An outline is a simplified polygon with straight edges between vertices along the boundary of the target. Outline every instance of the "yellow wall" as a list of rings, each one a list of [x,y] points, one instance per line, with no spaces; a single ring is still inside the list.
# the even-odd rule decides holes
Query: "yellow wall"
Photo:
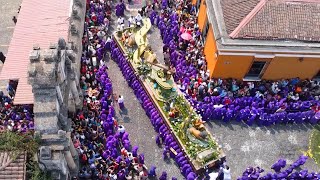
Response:
[[[320,69],[320,60],[315,58],[304,58],[303,61],[299,61],[299,58],[295,57],[276,57],[271,60],[266,69],[261,79],[266,79],[275,80],[285,78],[287,79],[290,78],[298,77],[302,79],[311,79],[317,74]],[[214,65],[209,65],[210,61],[208,59],[208,66],[211,72],[213,77],[218,78],[230,78],[243,79],[251,66],[252,62],[254,61],[254,57],[250,56],[228,56],[220,55]]]
[[[248,71],[248,70],[252,63],[253,57],[249,56],[240,56],[242,57],[236,56],[230,56],[220,55],[219,54],[218,59],[213,70],[209,70],[214,72],[212,72],[212,74],[213,77],[218,78],[231,78],[242,79]]]
[[[204,48],[204,52],[206,56],[207,64],[209,70],[210,68],[210,74],[212,75],[214,69],[217,61],[215,54],[217,51],[216,43],[215,38],[213,32],[212,26],[210,24],[209,29],[207,35],[205,44]]]
[[[207,18],[206,9],[206,5],[203,3],[207,0],[202,0],[200,5],[198,17],[198,21],[199,29],[202,31],[203,28],[206,20]]]
[[[320,69],[320,59],[312,58],[304,58],[303,61],[299,61],[299,58],[293,57],[275,57],[270,63],[265,72],[262,78],[265,79],[274,79],[289,78],[298,77],[302,79],[306,79],[308,78],[310,79],[314,77]]]

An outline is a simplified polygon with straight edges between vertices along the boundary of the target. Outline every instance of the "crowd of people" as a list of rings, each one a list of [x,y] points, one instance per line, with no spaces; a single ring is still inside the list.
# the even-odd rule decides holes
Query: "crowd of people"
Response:
[[[33,106],[31,105],[14,105],[13,102],[17,85],[17,81],[13,81],[11,79],[8,83],[6,90],[7,94],[0,90],[0,132],[9,131],[20,133],[24,133],[33,132],[34,128],[33,113]]]
[[[159,113],[159,112],[155,106],[145,90],[142,86],[138,76],[135,73],[128,63],[127,59],[122,52],[120,48],[116,42],[112,40],[111,45],[111,57],[118,65],[123,75],[127,81],[130,87],[133,89],[136,96],[139,100],[147,115],[150,119],[151,123],[154,127],[155,130],[158,134],[156,138],[157,145],[164,145],[163,156],[164,159],[173,158],[176,162],[179,167],[180,167],[181,173],[185,176],[187,180],[194,180],[197,176],[193,171],[192,167],[187,158],[185,154],[176,141],[176,140],[172,134]],[[167,176],[165,172],[158,178],[164,180]],[[149,176],[155,176],[154,172],[150,168]],[[173,151],[171,149],[172,147]]]
[[[78,152],[81,165],[79,179],[112,179],[144,179],[157,176],[155,167],[147,168],[144,163],[144,155],[138,152],[138,146],[132,146],[124,126],[118,124],[115,118],[114,95],[112,88],[112,83],[108,76],[105,58],[107,51],[111,51],[111,56],[118,64],[124,76],[140,101],[154,128],[159,133],[156,142],[164,147],[163,158],[173,158],[180,168],[182,174],[189,180],[193,180],[197,177],[185,155],[141,85],[138,78],[130,67],[125,57],[117,45],[107,34],[113,8],[112,1],[105,1],[87,1],[87,8],[83,46],[84,51],[81,60],[81,76],[80,83],[84,94],[83,109],[77,112],[72,123],[72,137],[74,145]],[[164,44],[164,52],[169,60],[168,64],[175,67],[175,79],[179,86],[191,103],[205,119],[220,119],[227,122],[234,119],[245,122],[250,125],[255,122],[262,125],[269,125],[277,123],[317,123],[320,119],[320,82],[295,78],[289,80],[250,82],[245,82],[232,79],[217,79],[209,77],[204,54],[201,33],[196,22],[197,18],[195,9],[190,0],[185,1],[181,0],[173,1],[162,0],[160,5],[161,11],[149,6],[142,10],[140,16],[150,14],[151,22],[160,29]],[[7,130],[20,133],[33,132],[34,126],[32,105],[13,106],[13,103],[17,82],[11,80],[7,88],[8,96],[0,90],[0,133]],[[298,160],[285,169],[286,161],[281,159],[272,166],[275,172],[260,176],[264,169],[251,167],[247,168],[239,180],[249,180],[260,179],[264,180],[275,179],[320,179],[319,174],[305,170],[292,172],[304,164],[307,158],[301,155]],[[122,1],[116,7],[116,16],[124,16],[125,5]],[[187,32],[191,34],[193,38],[189,41],[182,39],[180,35]],[[119,96],[118,101],[121,109],[124,109],[123,97]],[[167,173],[163,172],[158,179],[167,180]],[[146,8],[148,13],[143,13]],[[140,22],[135,18],[135,23]]]
[[[111,57],[118,65],[123,75],[132,89],[133,89],[136,96],[139,100],[141,104],[149,118],[155,130],[158,134],[156,138],[156,141],[159,146],[162,145],[164,146],[163,155],[163,159],[172,158],[175,160],[177,164],[180,168],[181,172],[187,180],[193,180],[198,177],[193,171],[192,167],[188,160],[185,156],[185,154],[179,146],[175,139],[166,125],[163,120],[157,109],[152,102],[147,93],[139,82],[139,78],[129,64],[126,57],[125,57],[117,43],[113,40],[111,43]],[[137,17],[130,17],[128,20],[129,28],[133,23],[134,26],[139,28],[142,17],[148,15],[150,11],[156,8],[149,6],[142,8],[138,13]],[[152,177],[156,176],[155,167],[151,167],[149,172],[149,176]],[[159,178],[161,180],[167,179],[167,173],[163,172]],[[124,24],[124,19],[118,21]],[[173,151],[169,149],[172,147]],[[174,176],[172,179],[176,179]]]
[[[86,32],[83,41],[84,51],[81,64],[81,85],[85,97],[83,110],[78,112],[73,122],[73,136],[74,145],[78,150],[82,167],[78,177],[85,179],[127,179],[136,178],[145,179],[149,176],[156,176],[155,167],[151,168],[149,172],[144,164],[144,154],[138,154],[138,146],[132,147],[124,126],[119,125],[114,117],[115,112],[113,101],[112,83],[108,77],[105,61],[105,55],[107,51],[111,51],[111,56],[118,64],[129,85],[133,88],[135,94],[140,100],[141,104],[158,134],[156,143],[164,145],[163,158],[174,158],[186,179],[192,180],[197,178],[184,154],[158,112],[141,85],[138,78],[132,70],[118,46],[106,33],[111,20],[112,3],[101,1],[87,1]],[[153,24],[159,27],[165,45],[164,52],[169,54],[169,65],[176,67],[175,79],[186,96],[202,115],[204,119],[221,119],[228,121],[233,119],[242,120],[250,124],[259,119],[265,118],[261,124],[266,125],[275,123],[270,120],[270,116],[283,123],[300,121],[295,115],[300,112],[301,122],[307,121],[313,123],[319,122],[315,115],[319,110],[318,98],[320,89],[317,81],[303,81],[296,79],[273,82],[268,81],[256,82],[243,82],[235,80],[210,79],[203,52],[202,37],[196,22],[196,12],[190,1],[175,1],[174,5],[172,1],[162,0],[160,12],[153,8],[147,8],[150,12],[150,18]],[[261,169],[257,170],[253,168],[245,172],[242,179],[249,179],[256,176]],[[120,2],[116,7],[116,15],[123,16],[125,7],[124,3]],[[183,39],[179,36],[187,31],[194,37],[190,42]],[[167,173],[163,171],[159,179],[167,179]],[[298,174],[303,172],[290,173],[286,176]],[[289,118],[291,113],[296,117]],[[119,101],[123,109],[123,101]],[[254,112],[256,116],[252,119]]]
[[[107,31],[109,23],[111,19],[111,6],[110,2],[96,1],[87,1],[87,9],[85,27],[85,34],[83,38],[83,54],[81,60],[81,75],[80,84],[84,94],[83,109],[77,112],[72,123],[72,137],[74,145],[78,152],[81,166],[79,174],[80,179],[122,180],[129,179],[146,179],[149,175],[147,167],[144,164],[144,155],[138,153],[138,146],[131,146],[129,135],[126,131],[124,126],[119,125],[115,117],[115,104],[113,102],[115,98],[112,88],[112,83],[107,74],[107,67],[105,63],[105,54],[110,48],[110,38],[107,38]],[[123,108],[123,101],[120,101],[120,108]],[[120,95],[119,99],[124,98]]]
[[[163,49],[165,57],[170,59],[169,65],[175,67],[175,73],[174,78],[180,89],[202,116],[204,120],[221,120],[228,122],[232,120],[243,121],[249,125],[255,123],[266,126],[278,123],[301,123],[306,122],[314,124],[320,122],[320,103],[319,99],[320,93],[320,82],[309,80],[301,80],[297,78],[274,81],[263,80],[259,82],[246,82],[234,79],[228,79],[210,78],[210,72],[207,68],[207,64],[204,53],[204,47],[202,40],[201,33],[197,24],[197,15],[196,10],[190,0],[186,1],[175,1],[174,6],[171,1],[163,0],[161,6],[161,12],[155,10],[150,14],[150,18],[153,25],[157,26],[160,30],[164,45]],[[187,33],[193,37],[189,40],[183,39],[181,35]]]
[[[301,155],[295,162],[291,164],[287,167],[287,163],[285,159],[279,159],[276,163],[272,165],[271,170],[272,168],[274,172],[264,172],[264,170],[259,167],[253,168],[254,167],[249,167],[244,171],[242,176],[237,179],[239,180],[262,180],[283,179],[304,180],[311,180],[320,179],[320,174],[315,172],[307,172],[309,171],[304,169],[302,170],[296,170],[298,169],[302,169],[301,165],[304,165],[308,158],[307,156]],[[262,173],[266,174],[262,176],[261,175]]]

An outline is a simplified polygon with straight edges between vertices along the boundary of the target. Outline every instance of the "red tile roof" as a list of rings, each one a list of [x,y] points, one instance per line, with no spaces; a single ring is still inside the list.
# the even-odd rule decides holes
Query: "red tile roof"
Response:
[[[316,42],[320,42],[320,31],[318,27],[320,27],[320,1],[306,0],[291,0],[292,2],[289,0],[269,0],[262,8],[239,32],[236,37],[237,38],[263,39],[267,39],[274,40],[272,39],[291,40],[312,41]]]
[[[3,67],[0,75],[0,79],[18,79],[19,83],[16,92],[16,96],[13,104],[33,104],[33,95],[31,86],[27,82],[27,75],[29,60],[29,55],[35,43],[44,49],[49,47],[50,43],[56,43],[60,37],[68,40],[69,18],[71,10],[71,0],[24,0],[22,3],[18,19],[8,51],[6,61]]]
[[[236,28],[240,23],[252,10],[260,1],[261,0],[220,0],[221,5],[224,19],[226,27],[227,33],[229,34],[236,29]]]
[[[22,153],[13,161],[10,156],[9,153],[10,152],[0,152],[0,180],[6,180],[11,179],[18,180],[22,180],[26,179],[26,153]]]

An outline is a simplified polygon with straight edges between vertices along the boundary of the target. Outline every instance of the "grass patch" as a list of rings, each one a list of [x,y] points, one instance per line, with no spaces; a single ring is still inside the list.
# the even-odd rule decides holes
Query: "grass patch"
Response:
[[[310,151],[310,156],[314,159],[318,166],[319,164],[320,166],[320,131],[319,126],[315,128],[312,133],[310,139],[309,149]]]

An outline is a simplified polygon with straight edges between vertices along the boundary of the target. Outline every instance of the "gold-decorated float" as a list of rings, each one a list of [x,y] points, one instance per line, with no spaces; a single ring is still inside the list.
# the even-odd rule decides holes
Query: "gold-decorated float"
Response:
[[[150,19],[143,19],[143,25],[140,29],[130,28],[123,30],[123,32],[115,32],[113,38],[118,44],[123,53],[125,54],[130,65],[140,77],[140,81],[165,121],[167,125],[171,130],[181,148],[185,151],[188,158],[196,172],[201,172],[205,166],[212,166],[220,160],[225,157],[224,153],[217,143],[216,139],[212,135],[206,128],[202,119],[196,112],[177,87],[172,76],[174,72],[158,62],[155,55],[152,51],[148,44],[148,40],[146,36],[151,26]],[[123,37],[128,37],[128,40],[124,40]]]

